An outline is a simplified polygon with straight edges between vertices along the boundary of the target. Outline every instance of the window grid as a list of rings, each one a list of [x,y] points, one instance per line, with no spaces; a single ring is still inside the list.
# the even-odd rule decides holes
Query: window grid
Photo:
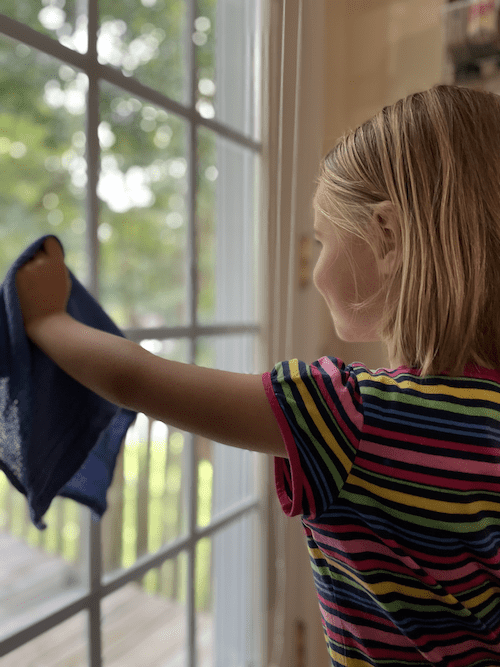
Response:
[[[88,291],[97,299],[99,294],[98,256],[99,246],[97,240],[99,202],[97,195],[100,150],[98,136],[99,114],[99,80],[103,80],[184,118],[188,123],[189,140],[188,221],[188,289],[191,317],[189,326],[122,330],[128,339],[138,342],[145,338],[189,338],[189,363],[195,363],[196,343],[199,336],[247,333],[258,335],[261,331],[260,325],[227,325],[201,326],[197,324],[197,264],[195,235],[197,128],[203,126],[241,146],[262,153],[262,144],[214,119],[202,118],[195,109],[196,89],[196,45],[190,37],[197,13],[196,0],[188,0],[188,29],[185,36],[189,41],[188,57],[191,76],[191,96],[188,106],[182,105],[131,77],[124,76],[119,70],[99,63],[97,59],[98,0],[88,0],[88,51],[83,54],[66,47],[56,40],[0,13],[0,32],[35,49],[76,67],[87,75],[89,84],[86,111],[87,159],[87,184],[86,233],[87,255],[90,262]],[[139,579],[146,573],[182,551],[188,551],[187,609],[187,667],[197,667],[196,650],[195,587],[195,551],[197,543],[203,538],[213,535],[240,518],[262,509],[259,495],[244,500],[222,512],[205,528],[196,527],[196,470],[193,435],[189,433],[186,442],[186,452],[189,459],[186,482],[189,489],[188,532],[187,537],[173,541],[153,555],[146,554],[119,575],[102,575],[101,550],[101,524],[91,519],[91,512],[82,512],[82,548],[87,554],[87,592],[75,597],[75,591],[60,596],[58,610],[10,637],[1,644],[0,655],[4,655],[81,611],[88,610],[87,638],[89,667],[102,667],[100,600],[131,581]]]

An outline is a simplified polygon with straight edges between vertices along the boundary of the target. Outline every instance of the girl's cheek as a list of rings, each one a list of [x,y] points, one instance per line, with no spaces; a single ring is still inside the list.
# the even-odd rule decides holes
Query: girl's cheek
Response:
[[[321,292],[321,259],[318,259],[318,260],[313,271],[313,282],[316,288]]]

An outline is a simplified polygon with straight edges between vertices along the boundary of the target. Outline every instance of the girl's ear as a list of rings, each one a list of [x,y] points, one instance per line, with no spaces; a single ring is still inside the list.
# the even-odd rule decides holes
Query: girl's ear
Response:
[[[399,224],[395,208],[391,201],[383,201],[375,208],[372,220],[377,227],[378,235],[382,240],[379,246],[379,250],[377,258],[379,269],[382,275],[389,275],[395,270],[396,264],[400,255],[400,243],[399,245],[400,233]]]

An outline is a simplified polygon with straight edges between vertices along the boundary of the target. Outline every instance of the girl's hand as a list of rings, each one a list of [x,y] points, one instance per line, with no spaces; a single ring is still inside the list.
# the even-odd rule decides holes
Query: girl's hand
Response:
[[[62,249],[55,237],[48,237],[35,255],[23,265],[16,273],[16,286],[23,316],[24,325],[28,336],[31,329],[37,322],[51,315],[65,312],[67,307],[72,286],[71,278],[65,263]]]

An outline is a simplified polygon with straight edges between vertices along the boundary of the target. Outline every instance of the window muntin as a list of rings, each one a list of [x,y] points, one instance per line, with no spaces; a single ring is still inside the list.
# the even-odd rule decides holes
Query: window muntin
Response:
[[[155,86],[147,67],[128,70],[102,63],[99,70],[87,57],[87,45],[96,46],[101,19],[96,21],[96,3],[91,2],[88,18],[86,3],[65,4],[66,22],[57,27],[58,5],[46,3],[45,22],[41,24],[33,4],[6,1],[1,10],[21,25],[4,20],[0,30],[3,90],[12,89],[10,109],[2,103],[1,118],[9,122],[10,134],[0,144],[4,186],[0,188],[0,205],[12,227],[4,226],[4,242],[0,268],[7,269],[29,242],[50,230],[63,239],[68,264],[82,283],[96,296],[128,337],[159,354],[182,354],[183,360],[197,364],[204,337],[223,346],[215,358],[219,368],[224,366],[228,338],[242,336],[252,344],[236,341],[236,350],[248,373],[256,370],[253,345],[258,335],[256,273],[258,245],[257,222],[258,180],[260,176],[259,144],[260,48],[259,4],[253,0],[206,2],[183,2],[187,24],[195,26],[186,36],[187,76],[171,77],[170,88]],[[207,487],[208,465],[195,467],[199,444],[187,433],[180,452],[187,462],[184,525],[176,540],[188,540],[168,556],[149,540],[141,558],[136,554],[122,570],[111,567],[103,522],[98,535],[89,520],[89,511],[66,499],[56,498],[45,517],[50,527],[42,534],[29,524],[24,498],[4,485],[0,490],[7,499],[3,512],[4,528],[18,529],[21,542],[65,554],[72,565],[65,594],[50,586],[40,596],[26,595],[40,603],[22,634],[15,634],[12,615],[3,630],[5,641],[0,644],[0,653],[27,641],[32,648],[51,631],[49,610],[62,609],[69,619],[53,627],[54,631],[86,609],[91,622],[86,630],[92,667],[99,665],[98,646],[104,644],[96,612],[114,592],[127,587],[133,577],[145,585],[162,557],[162,568],[184,554],[186,649],[190,666],[194,666],[194,647],[200,645],[196,621],[201,593],[195,584],[204,577],[199,556],[203,544],[216,543],[225,533],[243,528],[249,544],[244,556],[250,558],[256,542],[250,534],[260,499],[247,487],[238,503],[221,507],[208,524],[200,502],[199,486],[191,482],[198,476]],[[136,320],[130,316],[132,298],[142,276],[136,269],[128,301],[118,306],[113,301],[111,284],[124,276],[111,273],[111,239],[119,226],[112,215],[110,191],[105,189],[103,157],[110,157],[112,122],[103,118],[114,89],[119,97],[140,101],[142,118],[136,120],[145,146],[154,121],[165,114],[178,123],[179,150],[169,160],[186,161],[178,191],[168,195],[171,228],[188,230],[175,247],[184,261],[183,274],[171,282],[171,293],[178,292],[178,319],[163,306],[163,326],[149,304]],[[235,284],[229,292],[223,282],[235,275],[224,246],[217,250],[217,270],[226,262],[229,266],[222,275],[201,260],[204,247],[195,243],[201,228],[199,175],[213,167],[203,153],[204,142],[216,147],[218,166],[210,171],[211,198],[217,201],[216,223],[223,219],[234,246],[245,253],[246,296],[242,299]],[[121,145],[125,180],[131,213],[140,213],[148,194],[143,172],[150,166],[132,145],[124,152],[125,141]],[[220,470],[239,464],[250,475],[257,459],[255,454],[209,443],[213,453],[218,452]],[[237,637],[249,623],[224,604],[214,611],[216,622]],[[251,644],[232,649],[231,658],[252,661],[258,653],[259,628],[256,623]],[[221,289],[203,318],[201,292],[205,276]],[[232,600],[255,619],[257,602],[246,591]],[[169,131],[164,128],[157,137],[156,149],[167,148]],[[208,32],[204,14],[216,28],[205,44],[196,33]],[[142,416],[153,434],[160,439],[158,424]],[[223,582],[214,569],[217,558],[211,555],[211,571],[218,586]],[[165,341],[185,342],[182,350],[174,351]],[[37,570],[37,561],[33,557],[25,576]],[[213,248],[220,240],[221,226],[212,236]],[[196,526],[207,535],[191,540]],[[247,583],[255,582],[255,569],[244,568],[251,573]],[[230,577],[225,580],[237,592],[236,581]],[[222,189],[231,175],[233,188]],[[217,488],[212,474],[213,499]],[[233,461],[235,454],[241,454],[241,462]],[[87,159],[90,154],[92,169],[89,173]],[[100,172],[94,158],[100,157]],[[58,42],[74,52],[62,50]],[[152,488],[159,485],[149,477]],[[134,186],[136,198],[129,197]]]

